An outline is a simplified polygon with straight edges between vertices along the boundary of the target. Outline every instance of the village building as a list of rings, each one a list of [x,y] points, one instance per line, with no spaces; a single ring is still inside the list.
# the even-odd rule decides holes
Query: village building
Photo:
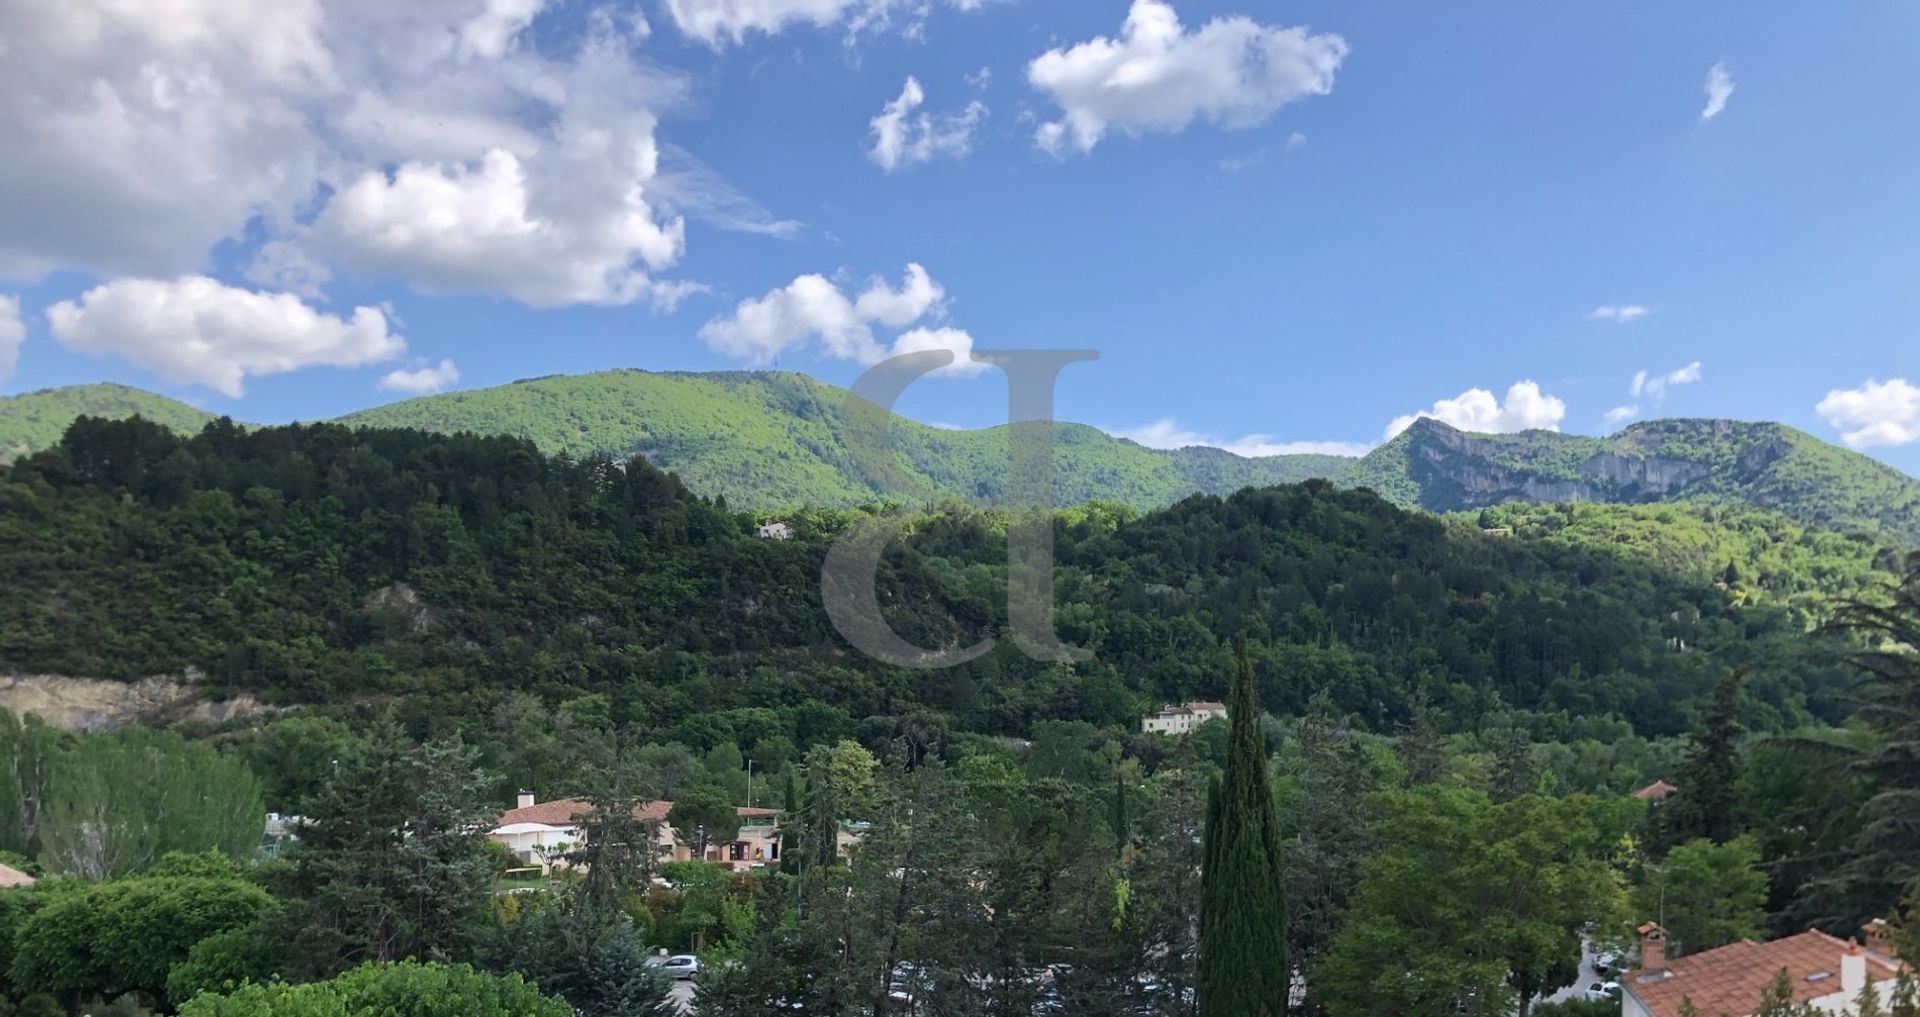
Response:
[[[1759,1008],[1764,993],[1782,970],[1787,972],[1795,1001],[1818,1012],[1838,1015],[1849,1012],[1864,986],[1871,984],[1884,1003],[1891,1001],[1894,982],[1903,966],[1888,943],[1885,922],[1866,925],[1859,943],[1814,930],[1763,943],[1748,940],[1670,960],[1666,958],[1666,931],[1653,922],[1642,926],[1640,968],[1621,977],[1621,1017],[1677,1017],[1688,1003],[1695,1013],[1728,1017],[1750,1017]]]
[[[582,838],[581,828],[590,820],[593,804],[581,799],[559,799],[538,803],[531,791],[519,793],[516,807],[500,815],[487,837],[507,847],[522,864],[539,867],[544,874],[566,866],[565,856]],[[741,826],[732,841],[707,843],[704,859],[740,871],[779,862],[780,840],[777,809],[736,807]],[[674,803],[658,799],[635,806],[633,816],[652,828],[661,860],[684,861],[694,859],[694,846],[681,841],[666,820]]]
[[[1228,716],[1225,704],[1209,701],[1196,701],[1180,705],[1167,707],[1142,719],[1142,732],[1175,735],[1189,734],[1210,719]]]
[[[1632,792],[1632,797],[1655,803],[1662,802],[1676,792],[1679,788],[1661,779],[1657,779],[1651,783]]]

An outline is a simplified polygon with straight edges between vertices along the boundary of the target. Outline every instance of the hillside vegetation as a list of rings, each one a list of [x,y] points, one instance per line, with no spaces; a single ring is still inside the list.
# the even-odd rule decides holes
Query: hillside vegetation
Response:
[[[1826,529],[1891,537],[1905,546],[1920,546],[1920,482],[1878,462],[1783,425],[1715,420],[1667,420],[1639,423],[1607,438],[1535,431],[1506,435],[1469,434],[1425,418],[1360,460],[1316,454],[1246,459],[1216,448],[1149,449],[1084,425],[1063,422],[1055,428],[1055,499],[1061,506],[1108,500],[1141,509],[1165,507],[1192,493],[1217,494],[1318,478],[1374,491],[1397,505],[1445,513],[1513,503],[1643,503],[1688,501],[1762,508]],[[734,509],[786,512],[801,506],[847,508],[892,500],[923,505],[948,498],[993,504],[1007,493],[1006,428],[953,431],[894,416],[891,435],[897,463],[912,492],[881,491],[858,467],[848,447],[842,418],[847,392],[802,375],[782,372],[655,373],[623,370],[536,379],[490,388],[416,398],[348,414],[341,424],[520,437],[549,455],[639,457],[676,474],[695,494],[722,498]],[[0,449],[44,449],[80,413],[117,419],[134,413],[189,434],[210,416],[170,399],[116,386],[80,386],[0,400]]]
[[[522,437],[550,454],[643,456],[656,466],[677,473],[690,488],[739,508],[867,505],[896,495],[878,490],[853,461],[842,426],[846,391],[799,374],[772,372],[656,373],[629,370],[529,380],[495,388],[419,398],[350,414],[341,423]],[[1056,497],[1062,505],[1107,499],[1145,508],[1168,504],[1192,492],[1216,493],[1333,475],[1349,463],[1340,457],[1311,455],[1248,459],[1208,448],[1151,450],[1084,425],[1067,423],[1055,429]],[[937,428],[895,416],[891,439],[907,479],[935,497],[994,501],[1005,491],[1007,460],[1005,427],[970,431]]]
[[[1249,633],[1263,707],[1295,714],[1317,693],[1378,730],[1404,723],[1423,694],[1463,728],[1508,711],[1621,722],[1652,736],[1684,731],[1690,710],[1728,669],[1749,666],[1754,727],[1779,730],[1812,716],[1836,718],[1842,682],[1831,666],[1801,660],[1805,632],[1829,596],[1880,581],[1888,551],[1747,509],[1728,526],[1691,508],[1543,510],[1504,539],[1320,482],[1191,498],[1149,515],[1098,503],[1057,518],[1060,634],[1095,655],[1072,669],[1026,659],[1004,637],[1005,515],[953,504],[921,519],[885,561],[878,589],[894,627],[914,645],[940,649],[1003,636],[996,650],[963,666],[925,674],[878,664],[851,651],[828,623],[817,592],[825,546],[852,514],[823,510],[793,514],[796,540],[757,540],[749,517],[721,509],[645,463],[549,459],[523,440],[321,425],[251,430],[218,424],[187,440],[145,422],[82,421],[61,446],[0,471],[0,670],[124,678],[202,668],[216,691],[252,690],[279,702],[334,703],[397,695],[422,717],[469,715],[517,689],[551,701],[603,696],[607,709],[702,746],[736,723],[807,744],[864,718],[936,710],[964,730],[1020,736],[1045,719],[1128,726],[1151,704],[1223,696],[1232,635]],[[1742,573],[1724,587],[1668,560],[1691,550],[1695,527],[1705,532],[1704,569]]]
[[[117,384],[102,383],[42,390],[0,399],[0,464],[53,446],[77,417],[87,416],[119,420],[137,415],[177,431],[191,433],[213,419],[214,415],[167,397]]]
[[[1424,418],[1338,476],[1340,484],[1369,487],[1399,505],[1449,512],[1517,502],[1585,502],[1640,503],[1687,500],[1717,504],[1740,504],[1776,511],[1803,522],[1839,531],[1884,534],[1908,546],[1920,545],[1920,482],[1870,458],[1829,444],[1783,424],[1689,419],[1661,420],[1634,424],[1608,439],[1535,430],[1507,435],[1470,434]]]

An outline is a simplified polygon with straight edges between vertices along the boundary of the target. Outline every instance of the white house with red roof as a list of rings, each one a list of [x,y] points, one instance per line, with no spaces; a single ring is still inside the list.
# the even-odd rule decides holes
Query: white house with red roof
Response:
[[[1862,942],[1841,939],[1814,929],[1763,944],[1749,940],[1669,960],[1665,931],[1652,922],[1641,927],[1641,967],[1621,977],[1622,1017],[1677,1017],[1689,1002],[1695,1012],[1713,1017],[1750,1017],[1760,1005],[1764,994],[1783,969],[1787,972],[1795,1002],[1810,1005],[1817,1013],[1848,1014],[1864,986],[1872,985],[1884,1004],[1891,1001],[1895,979],[1904,966],[1888,942],[1885,923],[1876,921],[1863,928]]]
[[[569,798],[538,802],[532,792],[521,791],[515,807],[501,814],[487,836],[508,848],[523,864],[540,866],[544,873],[565,865],[563,857],[581,838],[581,827],[592,818],[593,806],[586,800]],[[776,809],[735,807],[742,826],[733,841],[707,844],[706,860],[727,865],[737,872],[778,862],[780,840]],[[662,860],[691,860],[692,848],[679,840],[666,820],[674,803],[658,799],[635,806],[633,817],[652,826]]]

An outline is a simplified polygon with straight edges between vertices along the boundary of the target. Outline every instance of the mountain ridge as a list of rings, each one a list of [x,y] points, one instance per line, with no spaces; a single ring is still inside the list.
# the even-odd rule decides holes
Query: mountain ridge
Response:
[[[1080,423],[1060,422],[1055,429],[1056,500],[1063,505],[1100,500],[1153,509],[1195,494],[1227,495],[1239,489],[1316,479],[1371,489],[1398,505],[1445,513],[1519,502],[1641,503],[1680,500],[1752,505],[1831,529],[1887,535],[1909,546],[1920,546],[1920,482],[1884,464],[1779,423],[1677,418],[1638,422],[1606,437],[1542,431],[1496,434],[1466,432],[1423,417],[1366,456],[1296,455],[1250,458],[1206,445],[1159,451]],[[678,474],[691,490],[741,508],[773,511],[801,506],[844,507],[888,499],[993,501],[1005,491],[1007,425],[977,430],[947,430],[895,415],[891,434],[896,460],[913,491],[882,491],[855,464],[842,421],[847,391],[798,373],[770,371],[669,372],[619,369],[579,375],[548,375],[485,388],[411,398],[346,414],[335,421],[360,426],[509,435],[525,438],[552,455],[639,457]],[[76,416],[145,416],[178,431],[194,431],[215,415],[140,389],[104,384],[44,390],[0,399],[0,461],[49,447]]]

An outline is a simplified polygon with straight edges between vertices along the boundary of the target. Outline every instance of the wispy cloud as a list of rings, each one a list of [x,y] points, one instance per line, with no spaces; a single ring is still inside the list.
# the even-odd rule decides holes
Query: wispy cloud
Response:
[[[1167,450],[1197,446],[1218,448],[1243,457],[1255,458],[1280,455],[1317,454],[1353,457],[1363,455],[1373,447],[1365,443],[1337,441],[1282,441],[1269,434],[1249,434],[1237,439],[1227,440],[1188,428],[1173,418],[1162,418],[1140,427],[1107,429],[1113,436],[1130,440],[1149,448]]]
[[[657,197],[665,204],[715,228],[729,231],[760,234],[785,239],[797,237],[805,227],[800,221],[778,218],[687,151],[675,145],[660,143],[660,172],[651,183],[650,196]]]
[[[1731,95],[1735,89],[1735,83],[1723,60],[1713,65],[1708,72],[1704,85],[1707,101],[1700,115],[1701,121],[1712,120],[1724,110]]]
[[[1623,324],[1632,322],[1653,312],[1651,308],[1636,304],[1605,304],[1595,308],[1586,314],[1586,320],[1607,321]]]
[[[1667,395],[1670,388],[1698,383],[1703,376],[1701,361],[1694,361],[1682,367],[1658,375],[1644,370],[1636,372],[1629,386],[1629,392],[1634,402],[1613,407],[1606,412],[1605,419],[1608,424],[1618,424],[1638,418],[1643,413],[1643,406],[1660,407]]]

